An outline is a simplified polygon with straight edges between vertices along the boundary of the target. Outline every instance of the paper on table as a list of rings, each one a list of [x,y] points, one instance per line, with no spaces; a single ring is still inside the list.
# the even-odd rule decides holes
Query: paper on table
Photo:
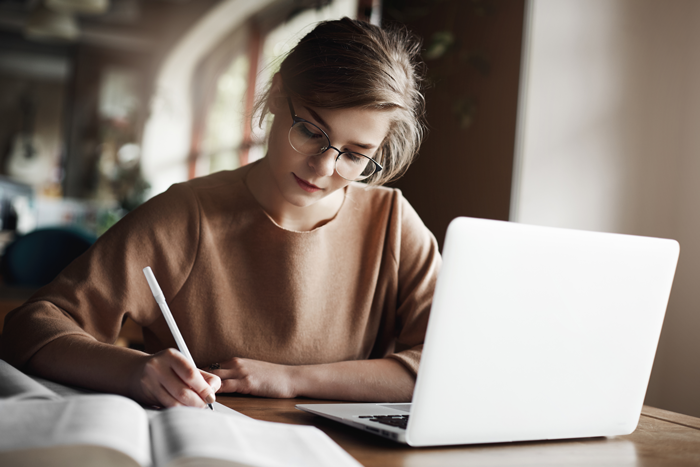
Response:
[[[59,395],[42,385],[4,361],[0,359],[0,399],[7,400],[13,400],[46,399],[53,400],[62,399]]]
[[[134,401],[120,396],[108,395],[81,395],[57,401],[49,400],[39,400],[28,402],[0,401],[0,417],[3,427],[13,427],[3,430],[0,439],[0,452],[61,446],[90,445],[110,448],[121,452],[130,457],[143,466],[151,466],[151,457],[149,435],[149,426],[145,411]]]
[[[241,418],[252,420],[251,418],[245,415],[218,402],[214,402],[212,405],[214,411],[223,414]]]
[[[0,392],[6,396],[0,399],[0,464],[7,465],[79,465],[151,466],[155,458],[157,466],[208,465],[250,465],[270,467],[294,466],[319,467],[331,465],[341,467],[360,467],[354,459],[321,431],[314,427],[275,423],[254,420],[219,403],[214,403],[214,412],[191,408],[178,408],[159,411],[143,408],[130,399],[114,395],[77,395],[73,389],[65,398],[58,394],[61,385],[56,384],[56,393],[8,364],[0,360]]]
[[[220,459],[243,465],[257,465],[273,467],[325,467],[331,465],[335,467],[360,467],[359,463],[316,427],[268,422],[251,419],[229,417],[216,412],[203,414],[199,409],[183,408],[169,409],[151,418],[153,453],[156,465],[178,465],[178,458],[189,463],[196,459],[204,465],[206,459]],[[177,426],[177,430],[169,429]]]

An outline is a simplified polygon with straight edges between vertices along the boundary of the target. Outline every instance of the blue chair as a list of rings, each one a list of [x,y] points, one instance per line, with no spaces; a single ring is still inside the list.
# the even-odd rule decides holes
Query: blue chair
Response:
[[[77,229],[56,227],[39,229],[18,237],[7,246],[0,262],[0,271],[6,284],[22,287],[38,287],[48,284],[67,266],[75,259],[87,250],[96,240],[96,236]]]

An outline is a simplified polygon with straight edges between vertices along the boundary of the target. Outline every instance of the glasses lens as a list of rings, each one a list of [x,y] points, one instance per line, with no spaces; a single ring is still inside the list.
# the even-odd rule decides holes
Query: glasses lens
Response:
[[[296,122],[291,128],[289,134],[289,141],[292,147],[298,152],[305,155],[317,155],[326,151],[329,145],[328,140],[324,133],[316,126],[307,122]]]
[[[375,165],[368,157],[358,153],[341,153],[336,162],[336,170],[340,176],[348,180],[364,180],[373,174],[376,169]]]

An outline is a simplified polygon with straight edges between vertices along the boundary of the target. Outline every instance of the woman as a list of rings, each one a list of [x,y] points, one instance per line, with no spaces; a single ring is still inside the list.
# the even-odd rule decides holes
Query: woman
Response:
[[[403,173],[418,149],[422,134],[423,99],[419,87],[418,42],[405,31],[388,31],[348,18],[318,24],[284,60],[260,106],[263,119],[268,111],[273,115],[267,155],[254,164],[172,186],[125,217],[62,274],[7,317],[1,344],[2,357],[20,368],[57,381],[130,396],[144,403],[168,407],[177,405],[202,406],[218,392],[236,392],[271,397],[306,397],[373,401],[410,401],[440,260],[436,241],[398,190],[377,186]],[[197,366],[193,367],[179,352],[141,271],[151,265]],[[142,326],[147,353],[113,346],[126,315]]]

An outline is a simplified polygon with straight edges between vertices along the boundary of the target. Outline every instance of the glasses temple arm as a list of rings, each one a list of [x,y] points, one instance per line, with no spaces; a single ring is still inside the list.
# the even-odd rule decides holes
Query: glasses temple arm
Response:
[[[287,97],[287,102],[291,113],[293,117],[296,117],[296,114],[290,97]]]

